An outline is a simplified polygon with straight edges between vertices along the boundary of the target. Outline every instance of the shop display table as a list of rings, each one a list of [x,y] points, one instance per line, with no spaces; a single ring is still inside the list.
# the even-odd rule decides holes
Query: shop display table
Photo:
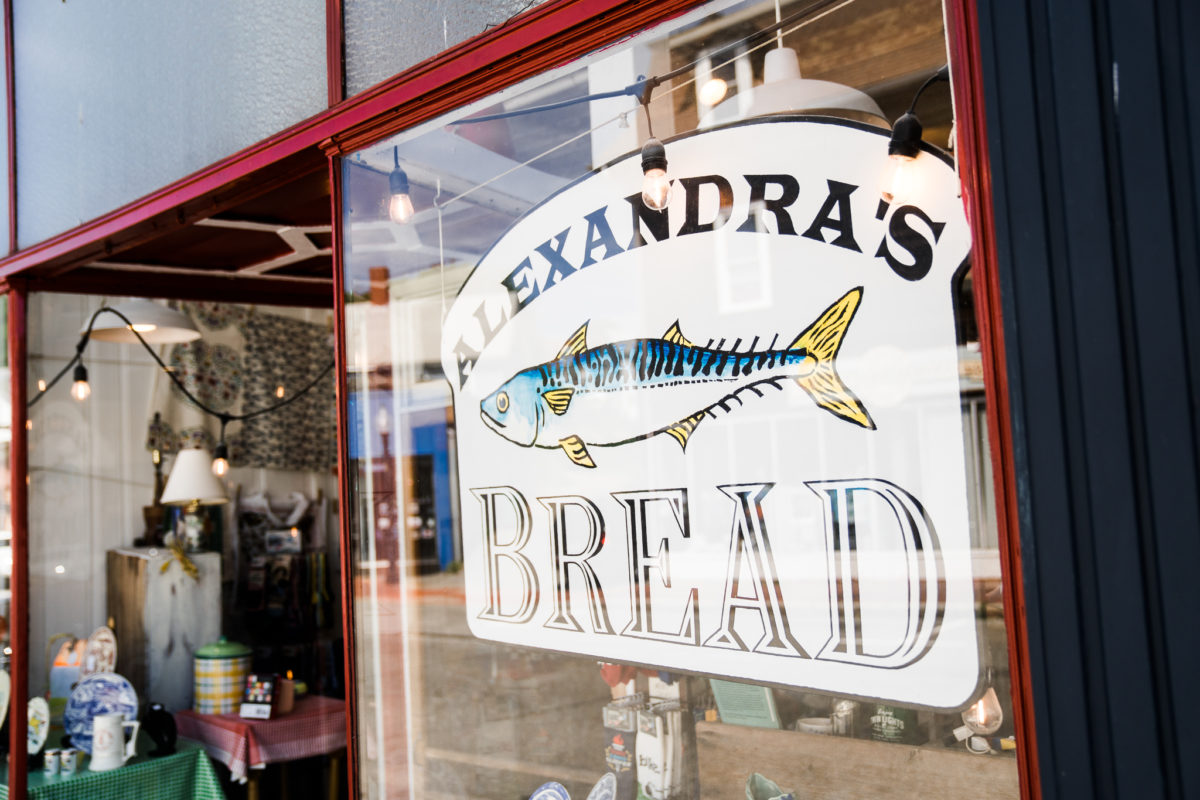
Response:
[[[201,744],[180,739],[175,754],[154,759],[140,754],[120,768],[102,772],[91,772],[86,769],[87,759],[83,759],[80,769],[73,775],[45,776],[40,769],[29,771],[27,796],[32,800],[127,800],[132,797],[152,800],[225,800],[217,776]],[[7,786],[0,786],[0,800],[6,800],[8,796]]]
[[[337,753],[346,747],[346,726],[345,703],[340,700],[317,696],[309,696],[298,699],[292,712],[267,720],[246,719],[234,714],[207,714],[190,711],[176,712],[175,717],[179,735],[202,743],[210,756],[229,767],[233,781],[246,782],[250,769],[259,769],[270,763],[284,762],[321,755]]]

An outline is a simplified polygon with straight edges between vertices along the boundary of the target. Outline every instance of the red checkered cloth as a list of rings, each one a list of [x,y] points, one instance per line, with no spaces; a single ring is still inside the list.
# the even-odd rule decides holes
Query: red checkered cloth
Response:
[[[340,700],[317,696],[310,696],[297,699],[293,712],[268,720],[245,719],[235,714],[206,714],[187,710],[176,712],[175,718],[179,735],[201,743],[211,757],[225,764],[229,769],[233,780],[244,783],[249,768],[262,768],[265,764],[289,761],[338,751],[346,746],[346,726],[345,703]]]

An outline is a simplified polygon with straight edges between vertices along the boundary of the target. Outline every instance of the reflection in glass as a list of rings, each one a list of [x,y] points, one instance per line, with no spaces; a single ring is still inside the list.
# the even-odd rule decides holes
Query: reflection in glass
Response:
[[[919,785],[932,797],[951,797],[946,779],[964,758],[996,796],[1016,796],[1006,645],[979,356],[968,269],[956,279],[958,378],[964,436],[978,661],[992,668],[979,715],[983,756],[971,755],[958,732],[975,706],[934,710],[839,694],[729,680],[709,673],[699,657],[692,669],[675,671],[485,640],[471,633],[480,609],[468,608],[469,585],[463,573],[464,536],[463,517],[491,501],[510,520],[523,514],[515,495],[459,493],[458,476],[477,455],[457,449],[469,421],[457,419],[441,357],[446,318],[469,275],[509,229],[579,180],[621,157],[636,157],[652,129],[633,95],[559,105],[629,86],[639,78],[694,64],[696,68],[657,88],[648,109],[653,130],[672,147],[672,137],[746,118],[776,38],[753,36],[776,20],[773,3],[717,4],[415,130],[364,149],[343,161],[345,268],[355,599],[360,708],[360,775],[366,797],[526,796],[551,779],[583,798],[605,771],[646,784],[652,766],[637,769],[642,757],[673,777],[652,790],[688,797],[711,792],[741,797],[751,772],[785,782],[803,764],[811,790],[845,791],[844,777],[811,766],[828,762],[866,774],[888,761],[878,753],[898,744],[923,748]],[[854,88],[892,120],[904,111],[918,85],[946,59],[939,4],[856,0],[817,19],[802,20],[782,32],[783,45],[799,59],[800,75]],[[577,558],[603,545],[619,550],[640,509],[628,496],[592,517],[586,504],[524,498],[538,524],[559,511],[577,527],[562,552]],[[763,263],[756,249],[728,247],[715,255],[724,282],[711,288],[721,313],[751,315],[776,301],[775,264]],[[540,586],[548,625],[621,634],[626,623],[611,611],[630,586],[603,586],[605,599],[589,603],[584,572],[567,570],[569,581]],[[866,588],[854,570],[897,573],[910,568],[921,545],[902,555],[863,535],[844,578],[848,594],[875,610],[907,602],[906,587]],[[881,405],[913,403],[922,390],[911,359],[884,341],[862,361],[889,390]],[[703,433],[710,438],[748,434],[763,442],[779,442],[779,424],[747,408]],[[642,173],[635,173],[612,194],[637,200],[643,177],[656,178],[646,208],[683,207],[664,165]],[[930,91],[921,110],[928,142],[944,143],[950,130],[949,95]],[[391,175],[402,159],[415,211],[402,228],[391,219]],[[715,501],[689,497],[693,524],[730,524],[724,507],[739,497],[714,491]],[[821,503],[778,489],[779,523],[821,514]],[[810,576],[825,586],[827,565],[792,565],[767,591],[792,592]],[[497,420],[515,400],[501,389],[512,373],[491,380],[488,406],[470,410]],[[509,442],[497,458],[519,483],[525,452]],[[871,519],[893,519],[895,509],[863,500],[857,510],[863,532]],[[565,486],[582,464],[559,452],[548,467]],[[678,525],[669,503],[639,507],[655,526]],[[607,298],[595,297],[578,315],[601,331]],[[514,304],[528,298],[519,256],[512,259]],[[880,173],[869,189],[872,212],[882,185],[887,136],[880,135]],[[726,552],[695,559],[702,568],[725,576]],[[575,614],[550,615],[552,597],[573,595]],[[775,216],[767,210],[747,221],[750,230],[775,231]],[[672,593],[653,569],[643,588],[661,598]],[[629,294],[630,313],[663,300]],[[573,327],[530,364],[548,363]],[[519,615],[525,607],[505,599],[496,615]],[[725,96],[702,92],[709,79],[725,82]],[[683,618],[683,593],[675,592],[670,619]],[[868,648],[891,642],[867,625]],[[520,582],[520,570],[501,558],[507,581]],[[680,546],[668,555],[680,570],[688,555]],[[589,349],[611,343],[592,332]],[[812,400],[796,389],[795,409]],[[682,321],[682,335],[704,337]],[[773,459],[770,443],[756,458]],[[785,2],[783,16],[801,8]],[[812,604],[830,600],[812,591]]]

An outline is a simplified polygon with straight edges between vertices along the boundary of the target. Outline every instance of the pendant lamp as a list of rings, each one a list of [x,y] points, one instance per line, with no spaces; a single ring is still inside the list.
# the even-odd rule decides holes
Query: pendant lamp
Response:
[[[186,314],[147,299],[134,299],[112,307],[127,319],[132,326],[116,314],[104,313],[97,317],[89,338],[99,341],[123,343],[137,343],[136,331],[149,344],[183,343],[198,339],[201,335]],[[86,324],[81,333],[86,332]]]
[[[745,102],[736,95],[724,101],[705,116],[701,123],[702,127],[743,118],[774,114],[797,113],[817,114],[856,120],[886,128],[890,125],[879,105],[867,94],[857,89],[830,81],[801,78],[798,55],[793,48],[780,47],[768,51],[765,56],[763,83],[749,90],[751,98],[744,114],[739,113],[739,103]]]

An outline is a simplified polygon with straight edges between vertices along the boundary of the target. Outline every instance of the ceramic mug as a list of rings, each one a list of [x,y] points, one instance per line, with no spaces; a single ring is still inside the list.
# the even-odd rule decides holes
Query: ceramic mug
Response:
[[[93,742],[91,763],[89,769],[93,771],[105,771],[120,767],[131,757],[135,755],[137,734],[141,723],[135,720],[126,720],[124,714],[116,712],[93,717]],[[127,728],[132,730],[127,743],[124,735]]]
[[[66,776],[74,774],[78,770],[80,755],[80,750],[73,748],[67,748],[59,751],[59,756],[61,767],[61,774]]]
[[[58,775],[60,771],[60,751],[57,749],[48,749],[43,752],[43,766],[44,774],[48,776]]]

